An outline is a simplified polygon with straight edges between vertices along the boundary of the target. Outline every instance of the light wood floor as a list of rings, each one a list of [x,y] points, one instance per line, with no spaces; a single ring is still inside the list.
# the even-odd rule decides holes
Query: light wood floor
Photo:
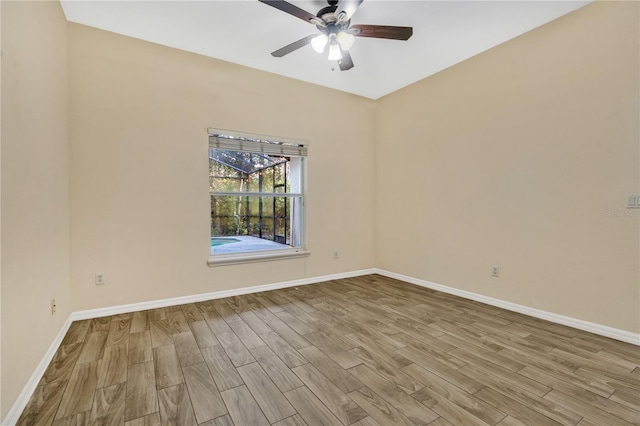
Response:
[[[583,426],[640,424],[640,348],[606,338],[374,275],[301,287],[74,322],[21,417],[18,424],[57,425],[111,424],[142,425],[170,424],[187,425],[376,425],[578,425]]]

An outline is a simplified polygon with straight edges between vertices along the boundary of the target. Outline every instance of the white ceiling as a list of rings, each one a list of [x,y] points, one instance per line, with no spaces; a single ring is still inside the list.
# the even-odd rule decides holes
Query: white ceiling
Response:
[[[271,57],[271,52],[308,35],[318,33],[315,26],[255,0],[163,1],[93,1],[61,0],[67,20],[85,25],[297,79],[374,99],[381,97],[493,47],[583,6],[590,1],[435,1],[365,0],[353,16],[351,24],[413,26],[414,34],[408,41],[356,38],[351,54],[355,67],[348,71],[340,71],[336,64],[306,46],[281,58]],[[323,0],[291,0],[293,4],[314,14],[328,4]]]

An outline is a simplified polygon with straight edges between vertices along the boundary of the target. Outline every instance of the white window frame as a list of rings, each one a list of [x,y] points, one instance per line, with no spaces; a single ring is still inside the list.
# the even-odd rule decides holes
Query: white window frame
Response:
[[[214,148],[233,151],[241,151],[280,155],[285,154],[292,157],[299,157],[301,169],[298,182],[291,182],[292,193],[264,193],[224,192],[210,191],[208,196],[217,195],[241,196],[246,195],[254,196],[258,194],[265,196],[289,197],[301,200],[297,215],[299,219],[291,222],[291,227],[297,227],[296,237],[300,239],[300,244],[295,247],[286,247],[272,250],[248,251],[235,253],[213,254],[209,251],[208,266],[218,266],[308,257],[310,253],[306,247],[306,203],[305,199],[306,183],[307,146],[304,142],[278,137],[274,137],[213,128],[208,128],[209,148]]]

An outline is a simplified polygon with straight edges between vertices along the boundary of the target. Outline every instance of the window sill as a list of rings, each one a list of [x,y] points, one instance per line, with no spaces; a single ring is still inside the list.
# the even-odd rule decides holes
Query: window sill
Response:
[[[310,256],[310,252],[303,249],[297,249],[295,250],[280,250],[256,252],[248,252],[235,254],[213,255],[210,256],[207,262],[208,266],[212,267],[239,264],[251,263],[287,259],[301,258]]]

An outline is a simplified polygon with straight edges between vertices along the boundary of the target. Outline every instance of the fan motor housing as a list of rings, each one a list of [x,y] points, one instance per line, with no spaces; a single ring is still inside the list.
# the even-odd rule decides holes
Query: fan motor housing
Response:
[[[335,15],[337,1],[329,1],[330,6],[325,7],[318,12],[316,16],[322,20],[325,24],[325,26],[317,25],[316,26],[320,31],[328,35],[331,34],[336,34],[342,31],[347,30],[350,24],[350,20],[344,21],[339,23]]]

